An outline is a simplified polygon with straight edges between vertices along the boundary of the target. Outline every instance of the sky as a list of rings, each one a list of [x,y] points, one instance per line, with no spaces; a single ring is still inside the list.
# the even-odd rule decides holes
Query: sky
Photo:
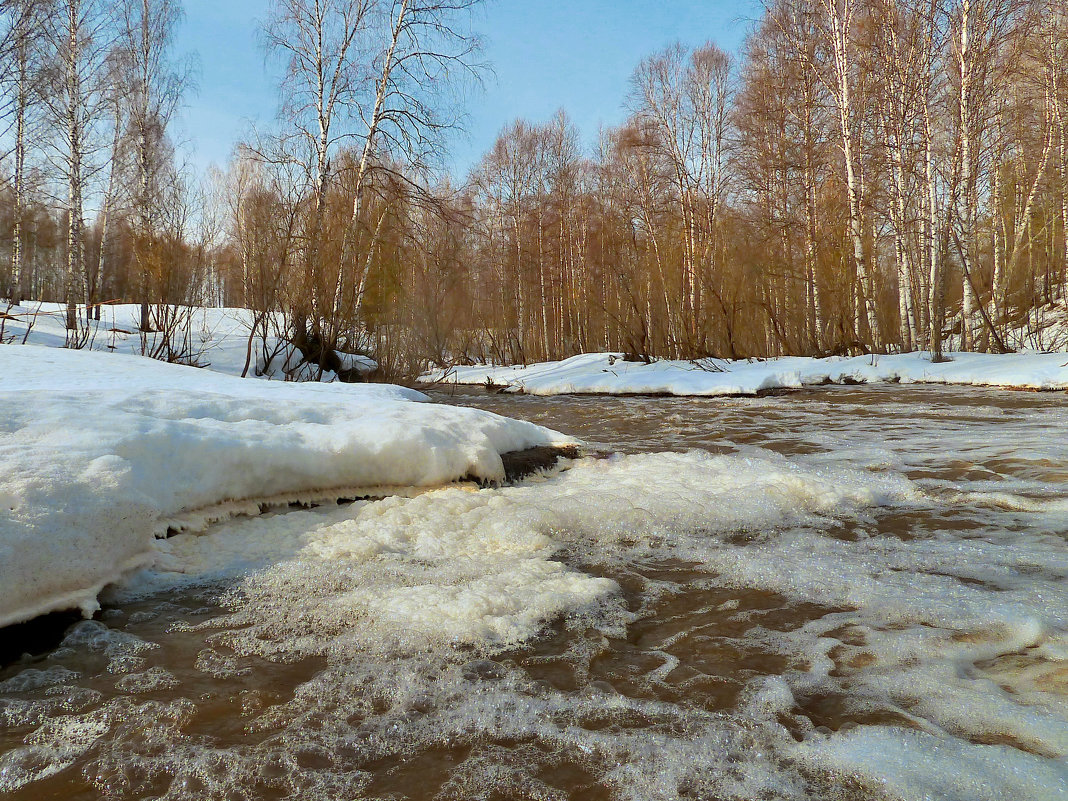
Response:
[[[586,143],[595,142],[598,128],[622,122],[629,77],[641,59],[677,41],[694,46],[710,40],[727,50],[736,50],[759,6],[754,0],[490,0],[475,15],[473,27],[485,37],[484,59],[493,70],[484,77],[484,89],[473,88],[467,96],[467,131],[451,141],[451,172],[461,178],[492,145],[501,129],[518,117],[542,123],[562,107],[576,123]],[[258,32],[271,0],[184,0],[186,17],[175,44],[178,54],[196,54],[197,87],[187,98],[176,133],[200,169],[212,164],[225,167],[234,143],[256,126],[266,128],[273,124],[278,100],[276,68],[265,63]]]

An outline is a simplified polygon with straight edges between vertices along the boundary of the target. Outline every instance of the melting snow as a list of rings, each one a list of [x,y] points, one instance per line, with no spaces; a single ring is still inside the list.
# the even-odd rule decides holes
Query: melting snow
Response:
[[[788,357],[764,360],[717,360],[683,361],[661,360],[649,364],[623,361],[618,354],[599,353],[579,355],[565,360],[521,366],[466,366],[428,373],[423,380],[462,384],[492,384],[535,395],[578,394],[659,394],[692,396],[755,395],[764,391],[833,383],[881,383],[890,382],[973,385],[1044,390],[1068,389],[1068,353],[1044,353],[1024,352],[1015,354],[947,353],[948,362],[933,363],[927,353],[824,358]]]
[[[434,486],[466,477],[503,479],[502,453],[569,440],[543,428],[481,411],[426,403],[420,392],[384,385],[300,384],[243,380],[211,372],[135,357],[27,345],[0,347],[0,618],[0,627],[64,607],[93,612],[100,588],[154,558],[153,539],[173,524],[182,529],[222,516],[216,505],[265,498],[296,499],[308,493],[353,498],[353,490],[385,486]]]

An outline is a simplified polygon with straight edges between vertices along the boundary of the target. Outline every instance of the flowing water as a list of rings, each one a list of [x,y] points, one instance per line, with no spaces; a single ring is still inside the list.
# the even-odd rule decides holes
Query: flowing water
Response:
[[[37,625],[34,653],[0,666],[0,792],[5,798],[328,799],[1061,799],[1068,791],[1068,396],[936,387],[834,388],[759,399],[545,398],[468,393],[435,397],[534,421],[583,438],[593,453],[561,472],[498,489],[459,488],[237,521],[161,543],[160,566],[111,591],[97,621]]]

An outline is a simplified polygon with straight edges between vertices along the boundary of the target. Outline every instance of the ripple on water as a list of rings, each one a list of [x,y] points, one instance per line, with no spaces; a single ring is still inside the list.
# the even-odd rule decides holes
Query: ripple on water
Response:
[[[534,420],[638,457],[580,461],[565,475],[481,494],[451,491],[225,524],[208,535],[167,540],[166,571],[143,576],[114,595],[108,617],[75,626],[61,643],[0,670],[0,789],[13,799],[76,798],[438,798],[652,799],[697,798],[1056,798],[1068,795],[1068,552],[1068,497],[1064,399],[965,389],[893,387],[808,392],[771,400],[468,397],[463,401]]]

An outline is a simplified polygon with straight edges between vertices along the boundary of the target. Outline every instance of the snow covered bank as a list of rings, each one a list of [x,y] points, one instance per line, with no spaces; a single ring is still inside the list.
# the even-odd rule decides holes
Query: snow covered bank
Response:
[[[706,396],[729,395],[752,395],[771,390],[834,383],[921,383],[967,385],[1040,390],[1068,390],[1068,353],[1024,353],[1001,355],[969,353],[950,353],[947,362],[933,364],[928,353],[823,358],[787,357],[757,361],[704,360],[697,362],[663,360],[648,364],[623,361],[619,354],[581,354],[563,361],[508,367],[479,366],[461,367],[425,374],[423,381],[462,384],[494,384],[514,391],[537,395],[574,394],[656,394]]]
[[[288,359],[292,359],[292,367],[299,366],[299,353],[278,336],[273,320],[266,341],[259,334],[253,339],[251,357],[249,353],[249,337],[254,321],[254,313],[246,308],[184,308],[172,334],[176,339],[175,348],[197,364],[213,371],[240,376],[249,358],[248,377],[283,378]],[[137,304],[103,305],[100,321],[92,321],[84,349],[135,355],[162,347],[160,333],[148,333],[143,341],[139,329],[141,309]],[[62,304],[29,302],[9,308],[6,303],[0,301],[0,312],[9,316],[2,320],[2,342],[35,344],[62,348],[66,342],[66,307]],[[344,368],[367,374],[379,366],[373,359],[359,354],[339,353]],[[337,377],[328,372],[322,379],[328,382]]]
[[[332,385],[245,381],[207,371],[128,356],[34,346],[0,346],[0,627],[55,610],[78,607],[91,613],[101,587],[153,559],[153,538],[172,525],[184,529],[220,516],[218,504],[263,498],[352,497],[356,488],[434,486],[469,476],[493,481],[505,478],[500,453],[571,441],[546,429],[477,410],[428,404],[419,392],[383,385]]]

